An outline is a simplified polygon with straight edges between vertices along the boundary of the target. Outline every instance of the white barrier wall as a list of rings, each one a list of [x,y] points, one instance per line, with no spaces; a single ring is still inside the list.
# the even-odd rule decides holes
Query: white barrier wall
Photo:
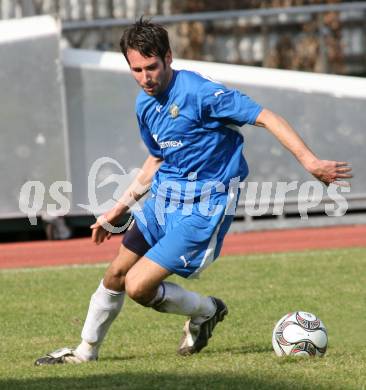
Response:
[[[0,147],[0,177],[2,189],[0,193],[0,218],[23,216],[18,206],[20,188],[28,180],[43,182],[46,197],[38,212],[44,211],[46,203],[54,204],[55,200],[47,196],[52,183],[56,181],[72,180],[71,215],[88,214],[88,210],[80,205],[88,206],[90,202],[90,191],[88,179],[92,165],[98,159],[104,157],[111,159],[98,168],[95,179],[97,184],[108,178],[99,188],[92,188],[100,206],[118,193],[118,176],[141,165],[147,154],[139,135],[134,107],[139,88],[130,75],[128,66],[121,54],[71,49],[62,50],[60,64],[58,27],[51,17],[39,17],[0,23],[0,80],[1,84],[0,95],[1,140]],[[323,158],[350,161],[355,173],[351,192],[344,194],[355,214],[346,223],[365,222],[365,214],[356,214],[359,209],[366,210],[366,184],[365,155],[366,135],[364,123],[366,108],[366,79],[305,73],[181,60],[175,60],[172,67],[192,69],[246,93],[263,105],[288,119],[317,154]],[[264,182],[304,182],[312,178],[295,160],[265,129],[246,126],[241,129],[245,137],[245,153],[251,170],[247,181]],[[289,213],[296,210],[297,205],[291,202],[300,194],[295,190],[288,194],[286,206]],[[245,187],[241,198],[253,201],[259,196],[248,194]],[[344,223],[345,219],[328,218],[326,223]],[[240,213],[246,214],[242,202],[239,209]],[[246,228],[250,227],[251,218],[246,218]],[[286,226],[280,221],[275,221],[277,226]]]
[[[48,16],[38,17],[0,22],[0,181],[0,218],[24,216],[19,209],[19,194],[22,186],[27,180],[39,181],[43,183],[46,189],[44,203],[52,202],[48,195],[50,186],[55,180],[68,180],[68,166],[66,120],[64,105],[64,88],[62,68],[59,53],[59,29],[54,19]]]
[[[357,176],[353,182],[353,193],[366,193],[366,171],[362,168],[366,161],[363,149],[366,144],[365,112],[366,108],[366,79],[359,78],[260,68],[242,66],[186,61],[179,60],[176,67],[194,70],[207,75],[231,87],[236,88],[250,96],[263,106],[285,117],[294,127],[311,147],[321,158],[350,161],[357,172]],[[242,128],[246,141],[245,153],[250,163],[250,175],[247,180],[265,181],[270,180],[305,180],[311,178],[278,142],[263,129],[257,127],[247,126]]]
[[[116,53],[104,54],[100,52],[67,49],[62,52],[66,90],[70,149],[71,176],[73,188],[73,206],[72,213],[77,214],[83,214],[86,210],[76,206],[80,203],[88,205],[88,175],[92,165],[98,159],[106,157],[116,160],[127,172],[136,167],[140,167],[147,155],[145,147],[140,139],[135,117],[135,98],[138,92],[138,87],[130,75],[129,70],[123,56]],[[123,173],[114,163],[105,163],[98,171],[98,184],[112,173],[119,174]],[[100,203],[107,201],[114,194],[115,186],[111,184],[100,189],[93,188]]]
[[[248,94],[264,106],[284,116],[299,132],[304,139],[321,158],[351,161],[356,175],[352,183],[352,191],[342,194],[349,199],[350,206],[365,209],[366,187],[365,153],[366,137],[364,122],[366,107],[366,80],[360,78],[324,75],[179,60],[175,60],[172,67],[190,69],[206,75]],[[86,175],[93,161],[100,156],[111,156],[117,160],[128,170],[139,166],[147,154],[141,142],[134,112],[134,101],[139,90],[129,73],[128,67],[122,55],[118,53],[105,53],[68,49],[62,52],[64,66],[68,105],[72,176],[75,183],[73,195],[75,199],[85,199],[87,195]],[[250,170],[248,181],[267,182],[286,182],[297,181],[301,183],[313,179],[281,145],[263,128],[246,126],[241,129],[245,137],[245,154],[249,162]],[[298,190],[290,192],[286,198],[290,201],[298,196]],[[251,201],[257,199],[243,189],[242,194],[243,200],[248,195]],[[111,193],[111,189],[105,188],[105,199]],[[323,198],[328,198],[325,189]],[[270,197],[274,197],[274,186]],[[333,219],[332,223],[342,223]],[[353,223],[360,220],[353,218]],[[85,147],[75,146],[79,143]],[[293,204],[289,209],[294,210]]]

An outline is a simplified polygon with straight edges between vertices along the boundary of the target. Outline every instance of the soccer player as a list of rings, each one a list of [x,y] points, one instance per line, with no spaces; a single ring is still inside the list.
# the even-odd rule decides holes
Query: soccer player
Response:
[[[172,69],[172,55],[166,30],[160,26],[142,18],[124,31],[120,43],[121,49],[130,67],[132,75],[142,89],[136,101],[137,118],[142,138],[150,153],[140,173],[115,206],[92,225],[92,240],[98,245],[111,236],[110,226],[115,225],[150,186],[150,195],[144,204],[142,212],[136,213],[134,222],[124,236],[118,255],[111,263],[91,300],[81,335],[81,342],[75,349],[63,348],[38,359],[34,364],[79,363],[97,360],[100,347],[110,326],[121,310],[126,295],[140,304],[163,313],[171,313],[187,316],[178,350],[179,355],[188,355],[197,353],[206,346],[214,328],[228,313],[227,307],[221,299],[186,290],[177,284],[164,280],[172,274],[188,278],[196,277],[218,257],[226,233],[232,221],[237,201],[237,184],[248,175],[248,167],[242,153],[243,137],[236,129],[246,123],[266,128],[295,156],[303,167],[326,185],[352,177],[347,162],[320,160],[282,117],[264,108],[243,94],[189,71]]]

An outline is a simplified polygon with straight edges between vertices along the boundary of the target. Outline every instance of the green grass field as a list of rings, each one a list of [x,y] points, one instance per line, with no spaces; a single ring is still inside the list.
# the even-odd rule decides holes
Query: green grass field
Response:
[[[103,274],[105,268],[99,266],[7,271],[0,271],[0,320],[1,326],[0,349],[0,389],[107,389],[332,389],[366,389],[366,343],[365,339],[366,313],[366,249],[341,250],[235,257],[223,257],[202,274],[200,281],[190,281],[174,278],[188,288],[223,298],[229,306],[229,317],[218,325],[208,347],[196,356],[182,358],[175,354],[184,321],[182,317],[158,313],[127,300],[121,314],[114,324],[102,349],[99,361],[77,366],[64,366],[34,367],[33,363],[36,358],[59,347],[76,345],[90,298]],[[328,351],[323,359],[277,358],[272,350],[271,339],[273,326],[282,315],[295,309],[313,312],[322,319],[328,329],[329,339]]]

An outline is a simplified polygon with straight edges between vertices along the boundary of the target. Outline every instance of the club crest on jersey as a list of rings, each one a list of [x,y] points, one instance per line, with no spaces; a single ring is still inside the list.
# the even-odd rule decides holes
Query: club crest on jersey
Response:
[[[173,103],[169,108],[169,112],[172,118],[174,119],[179,116],[180,111],[178,106],[176,105],[178,104]]]

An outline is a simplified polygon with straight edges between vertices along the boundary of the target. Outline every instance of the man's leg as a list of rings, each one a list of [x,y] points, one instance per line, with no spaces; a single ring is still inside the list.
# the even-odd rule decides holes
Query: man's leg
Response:
[[[102,281],[94,294],[92,295],[87,315],[82,332],[82,340],[78,347],[74,350],[64,348],[39,359],[34,363],[37,365],[63,363],[80,363],[84,361],[96,360],[98,356],[98,352],[102,342],[110,326],[122,308],[125,292],[125,277],[128,270],[142,257],[121,245],[119,253],[108,268]]]
[[[144,257],[128,271],[126,277],[126,291],[130,298],[143,305],[151,307],[161,312],[185,315],[194,318],[199,322],[201,318],[212,315],[215,311],[215,307],[210,298],[202,296],[198,293],[189,291],[173,283],[164,281],[171,273],[161,266],[148,258]]]
[[[143,256],[127,273],[125,282],[126,292],[133,300],[145,306],[151,307],[160,312],[184,315],[190,317],[185,326],[183,340],[182,338],[178,352],[182,355],[187,355],[199,352],[207,343],[217,322],[222,321],[227,312],[226,305],[220,300],[216,298],[203,296],[193,291],[189,291],[174,283],[164,281],[171,273],[158,264]]]
[[[118,255],[110,265],[107,270],[104,277],[95,293],[92,295],[87,315],[81,335],[82,341],[75,351],[75,355],[80,357],[84,360],[94,360],[97,358],[99,349],[111,325],[121,310],[124,301],[125,291],[125,277],[128,271],[140,258],[140,256],[121,245]]]

